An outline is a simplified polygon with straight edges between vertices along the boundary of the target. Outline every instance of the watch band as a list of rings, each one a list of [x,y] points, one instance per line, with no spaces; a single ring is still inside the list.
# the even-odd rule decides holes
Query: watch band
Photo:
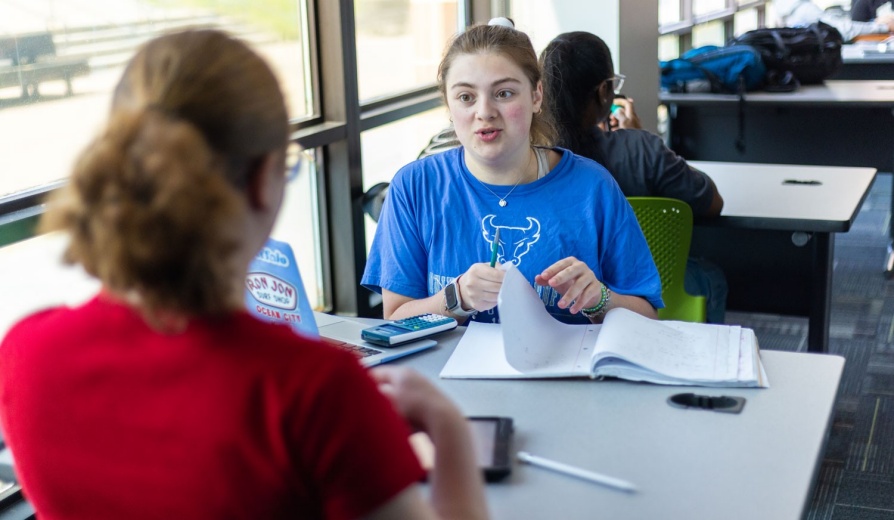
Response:
[[[474,314],[478,311],[473,310],[467,311],[462,308],[462,301],[460,292],[456,280],[445,287],[445,310],[458,317],[466,317]]]

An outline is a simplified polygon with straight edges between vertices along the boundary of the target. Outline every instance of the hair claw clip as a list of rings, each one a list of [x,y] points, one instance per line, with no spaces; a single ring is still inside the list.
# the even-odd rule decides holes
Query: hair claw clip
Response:
[[[513,29],[515,28],[514,23],[509,19],[505,17],[495,17],[490,20],[487,25],[490,26],[501,26]]]

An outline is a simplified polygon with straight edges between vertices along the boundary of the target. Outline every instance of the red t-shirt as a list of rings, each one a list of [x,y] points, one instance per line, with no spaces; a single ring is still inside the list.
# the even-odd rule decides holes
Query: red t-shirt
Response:
[[[0,346],[0,421],[24,490],[41,519],[274,518],[354,518],[367,514],[422,477],[422,471],[407,441],[409,429],[353,356],[295,334],[286,326],[263,323],[241,312],[219,320],[193,320],[183,333],[165,335],[153,330],[129,307],[100,295],[79,309],[56,308],[32,315],[13,327]]]

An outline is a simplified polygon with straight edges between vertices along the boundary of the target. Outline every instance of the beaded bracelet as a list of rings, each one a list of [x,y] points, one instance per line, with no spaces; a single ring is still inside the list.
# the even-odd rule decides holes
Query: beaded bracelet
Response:
[[[601,285],[601,297],[599,303],[593,307],[581,309],[581,314],[590,319],[600,317],[605,314],[610,301],[611,293],[610,289],[604,284]]]

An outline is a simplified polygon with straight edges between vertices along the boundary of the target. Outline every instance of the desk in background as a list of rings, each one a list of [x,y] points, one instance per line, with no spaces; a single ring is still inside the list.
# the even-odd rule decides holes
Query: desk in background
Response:
[[[828,342],[835,233],[849,230],[875,178],[875,168],[804,166],[690,161],[692,165],[712,177],[726,203],[719,218],[696,220],[689,256],[708,258],[723,269],[729,286],[728,308],[734,310],[805,316],[809,317],[808,352],[827,352]],[[815,181],[820,184],[784,184],[786,180],[806,182]]]
[[[894,81],[862,81],[828,80],[822,85],[802,86],[799,90],[789,93],[752,92],[745,95],[745,102],[741,106],[738,96],[722,94],[660,94],[660,101],[669,108],[670,147],[687,160],[699,160],[842,166],[868,166],[884,172],[894,172]],[[740,109],[744,118],[744,150],[736,149],[736,141],[739,136]]]
[[[719,94],[660,94],[661,102],[669,108],[669,146],[688,160],[696,160],[838,166],[860,166],[876,168],[879,172],[894,172],[894,80],[859,81],[855,80],[827,80],[824,84],[805,86],[792,93],[753,92],[745,94],[745,103],[740,103],[738,96]],[[885,274],[890,277],[894,272],[894,226],[890,226],[889,255],[884,263]],[[744,148],[736,147],[740,137]]]
[[[894,50],[884,44],[868,42],[854,44],[842,45],[842,56],[843,64],[840,70],[830,79],[849,80],[894,80]]]
[[[837,356],[764,351],[762,356],[771,386],[767,389],[700,389],[609,381],[571,380],[439,380],[438,375],[463,332],[462,328],[438,337],[439,347],[396,362],[416,368],[433,380],[469,415],[493,415],[513,417],[515,426],[514,450],[522,450],[633,482],[640,490],[632,495],[534,467],[516,464],[508,481],[487,485],[487,497],[494,519],[653,519],[676,520],[709,519],[737,520],[802,518],[806,511],[824,450],[844,360]],[[748,399],[740,415],[673,408],[665,402],[671,394],[694,391],[705,394],[742,396]]]

